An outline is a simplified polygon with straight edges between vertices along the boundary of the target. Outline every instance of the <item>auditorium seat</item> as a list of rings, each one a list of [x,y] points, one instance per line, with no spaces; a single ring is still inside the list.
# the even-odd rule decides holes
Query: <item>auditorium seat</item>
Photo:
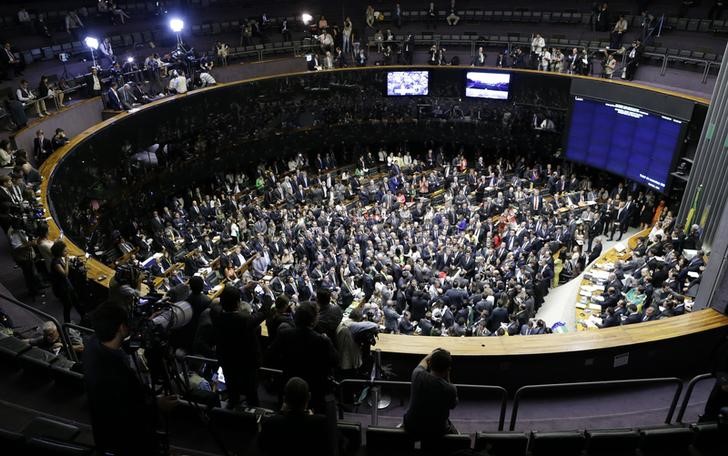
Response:
[[[640,429],[642,440],[640,446],[641,453],[647,456],[681,455],[689,453],[689,447],[694,437],[693,432],[690,428],[682,426],[663,426],[659,427],[647,428]]]
[[[586,439],[584,433],[581,431],[541,432],[540,432],[536,431],[531,434],[530,449],[533,456],[549,456],[558,454],[560,456],[579,455],[584,448]]]
[[[0,448],[2,448],[3,454],[13,455],[20,454],[22,449],[24,445],[24,438],[22,434],[8,430],[2,429],[0,427]]]
[[[358,423],[352,423],[339,421],[337,424],[337,429],[340,435],[343,439],[340,450],[343,450],[343,456],[355,455],[360,449],[361,445],[361,425]]]
[[[61,442],[71,442],[80,432],[79,427],[67,423],[43,417],[36,417],[23,429],[22,433],[27,439],[36,438],[45,438]]]
[[[440,438],[427,440],[423,440],[421,443],[421,452],[425,455],[443,455],[452,454],[459,451],[470,449],[472,444],[470,435],[466,434],[450,435],[446,435]]]
[[[0,333],[0,354],[2,354],[9,358],[16,358],[25,352],[31,349],[31,346],[27,343],[18,338],[10,336]]]
[[[31,368],[49,369],[53,363],[57,362],[58,357],[49,352],[36,347],[30,347],[32,348],[19,356],[19,360],[23,363],[24,366]]]
[[[474,448],[477,452],[485,450],[488,455],[495,456],[521,456],[525,454],[528,446],[529,436],[527,433],[519,432],[508,432],[480,433],[476,433]]]
[[[94,452],[93,448],[88,447],[69,442],[58,441],[50,439],[46,439],[41,437],[34,437],[27,440],[25,453],[29,455],[38,456],[83,456],[92,455]]]
[[[721,432],[717,423],[698,423],[691,426],[694,433],[694,439],[693,446],[706,455],[720,454],[721,451],[725,452],[726,448],[728,448],[728,435]]]
[[[56,362],[52,363],[50,367],[50,370],[55,380],[74,387],[83,388],[83,375],[80,373],[72,370],[76,363],[63,357],[59,357]]]
[[[258,425],[258,421],[257,417],[254,413],[240,412],[219,408],[213,408],[210,413],[210,418],[213,425],[217,428],[223,428],[234,431],[245,436],[253,436],[257,433]]]
[[[373,456],[384,456],[388,455],[395,456],[405,456],[415,454],[415,441],[403,429],[397,428],[389,428],[373,426],[369,426],[366,431],[366,446],[367,454]]]
[[[607,430],[595,430],[586,432],[588,452],[589,455],[620,456],[629,456],[634,455],[640,441],[640,434],[637,430],[631,429],[611,429]]]

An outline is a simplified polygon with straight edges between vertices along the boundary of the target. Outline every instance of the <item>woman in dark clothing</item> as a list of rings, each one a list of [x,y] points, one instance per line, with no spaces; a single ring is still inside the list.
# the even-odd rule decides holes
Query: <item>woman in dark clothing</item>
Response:
[[[654,213],[655,208],[653,203],[649,199],[645,199],[642,203],[640,209],[639,217],[640,225],[640,229],[645,229],[650,227]]]
[[[51,248],[52,258],[50,268],[50,279],[53,292],[63,305],[63,316],[66,323],[71,322],[71,308],[74,307],[82,318],[84,314],[83,309],[78,302],[78,299],[71,283],[68,278],[69,266],[67,256],[66,244],[62,241],[58,239]]]

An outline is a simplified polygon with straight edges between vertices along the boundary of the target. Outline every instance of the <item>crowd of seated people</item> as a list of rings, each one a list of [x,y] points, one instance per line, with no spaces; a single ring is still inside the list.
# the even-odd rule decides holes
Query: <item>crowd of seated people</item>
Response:
[[[536,334],[550,332],[549,326],[534,317],[550,288],[577,275],[601,254],[601,238],[621,236],[632,226],[651,225],[655,216],[678,237],[681,230],[672,228],[672,216],[651,192],[638,191],[620,183],[613,188],[597,187],[587,178],[567,177],[559,167],[501,159],[488,165],[481,159],[471,166],[461,154],[446,158],[440,148],[415,158],[407,151],[388,154],[384,149],[361,156],[352,171],[331,172],[337,166],[333,154],[319,154],[310,162],[302,155],[293,158],[278,174],[259,166],[253,190],[246,190],[247,178],[231,173],[221,176],[209,188],[209,193],[199,187],[169,200],[169,204],[152,212],[148,223],[134,223],[134,231],[119,231],[114,238],[120,253],[134,252],[154,276],[166,276],[167,289],[196,274],[204,278],[206,292],[223,282],[234,283],[255,302],[257,285],[265,282],[275,296],[287,295],[294,310],[297,303],[312,299],[320,288],[331,290],[341,307],[358,306],[364,319],[379,324],[383,331],[406,334],[465,336]],[[675,285],[679,294],[689,282],[684,272]],[[676,245],[669,258],[679,262],[682,245]],[[184,264],[176,271],[171,265]]]
[[[649,235],[640,240],[629,261],[618,261],[604,286],[603,292],[601,328],[654,320],[680,315],[686,312],[686,296],[694,297],[707,261],[706,254],[700,248],[700,240],[699,227],[695,224],[687,235],[681,227],[674,227],[674,221],[668,213],[651,228]],[[683,250],[696,250],[689,258],[683,255]]]

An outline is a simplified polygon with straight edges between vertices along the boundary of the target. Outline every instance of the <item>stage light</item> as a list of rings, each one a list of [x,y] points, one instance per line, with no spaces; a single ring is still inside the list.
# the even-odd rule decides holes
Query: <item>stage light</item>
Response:
[[[304,25],[308,25],[313,19],[312,15],[311,15],[307,13],[303,13],[301,17]]]
[[[130,56],[128,57],[127,58],[127,62],[129,63],[133,63],[134,61],[134,57]]]
[[[97,50],[99,46],[99,42],[97,38],[91,37],[89,36],[84,39],[84,42],[87,47],[93,50]]]
[[[182,19],[176,18],[174,18],[170,20],[169,25],[171,30],[176,33],[180,33],[182,31],[184,27],[184,23]]]

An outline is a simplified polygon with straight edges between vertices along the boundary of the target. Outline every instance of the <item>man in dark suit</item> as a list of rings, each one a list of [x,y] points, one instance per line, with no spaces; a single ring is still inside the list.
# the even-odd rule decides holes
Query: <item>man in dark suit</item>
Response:
[[[595,242],[593,247],[589,255],[588,260],[588,264],[590,264],[594,261],[601,255],[602,251],[602,243],[600,239],[597,239]]]
[[[647,306],[642,315],[641,321],[643,322],[657,320],[659,316],[659,314],[656,309],[655,307],[649,306]]]
[[[123,107],[117,90],[117,82],[112,82],[108,91],[107,92],[108,103],[107,108],[116,111],[122,111]]]
[[[263,420],[259,437],[259,444],[265,455],[274,456],[285,456],[297,454],[333,455],[331,440],[327,428],[326,416],[312,413],[308,408],[308,403],[311,395],[306,381],[298,377],[292,377],[286,384],[284,390],[284,403],[280,412]]]
[[[632,42],[632,46],[626,51],[626,64],[624,76],[624,79],[628,80],[632,80],[640,63],[642,55],[644,49],[639,38]]]
[[[678,280],[683,281],[687,278],[689,272],[695,272],[699,273],[701,268],[705,265],[704,256],[704,252],[700,249],[684,268],[682,268],[678,274]]]
[[[620,317],[616,315],[613,307],[606,308],[606,314],[604,317],[601,325],[597,325],[601,328],[606,328],[610,327],[619,326],[621,322]]]
[[[6,79],[11,79],[16,76],[23,75],[25,65],[21,59],[16,58],[10,43],[5,43],[2,50],[0,53],[0,68],[4,71]]]
[[[636,304],[630,304],[626,307],[629,313],[623,323],[624,324],[631,324],[640,322],[642,319],[642,314],[639,313]]]
[[[534,189],[533,195],[530,199],[529,208],[533,214],[540,214],[543,209],[543,199],[538,189]]]
[[[34,155],[36,162],[38,166],[45,161],[48,157],[53,151],[52,144],[50,140],[44,136],[43,130],[38,130],[34,139],[34,143],[33,147]]]
[[[259,311],[248,314],[242,311],[240,307],[240,291],[232,285],[226,285],[221,294],[219,307],[215,307],[211,313],[213,326],[215,330],[217,343],[217,354],[220,364],[224,371],[229,397],[227,407],[234,408],[239,405],[241,393],[245,394],[247,405],[253,407],[258,406],[257,381],[257,369],[260,365],[261,359],[261,353],[258,338],[258,327],[265,320],[272,305],[271,292],[265,293],[262,306]]]
[[[617,240],[620,241],[623,235],[627,231],[630,218],[630,207],[623,203],[620,203],[620,207],[617,209],[616,218],[617,223],[613,226],[610,237],[610,241],[613,240],[614,235],[617,228],[618,227],[620,234]]]
[[[272,362],[283,370],[283,376],[286,381],[293,377],[300,377],[308,382],[311,393],[311,406],[315,413],[327,414],[328,395],[332,392],[333,385],[329,382],[329,377],[338,360],[338,355],[330,339],[325,336],[314,331],[318,314],[317,303],[308,301],[300,304],[294,315],[295,329],[280,331],[275,339],[270,345],[268,354]]]
[[[502,305],[500,305],[494,309],[488,321],[487,326],[488,330],[492,332],[492,333],[496,331],[500,328],[502,323],[505,323],[509,321],[508,310]]]

